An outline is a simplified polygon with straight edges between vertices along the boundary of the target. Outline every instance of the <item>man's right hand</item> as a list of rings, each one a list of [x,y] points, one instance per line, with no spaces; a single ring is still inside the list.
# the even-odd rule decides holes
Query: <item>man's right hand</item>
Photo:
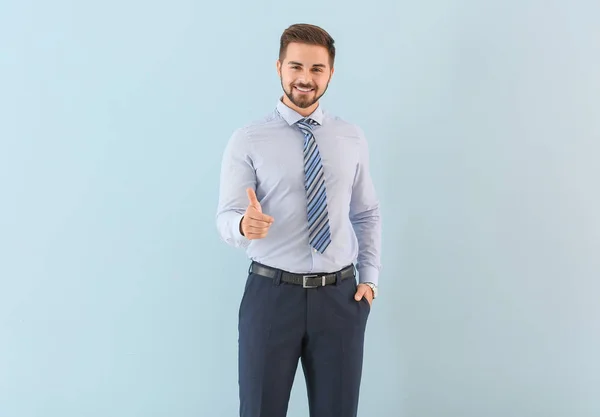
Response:
[[[269,229],[274,220],[272,217],[262,213],[262,208],[256,196],[255,192],[251,187],[246,190],[249,201],[249,205],[240,223],[240,231],[243,236],[250,240],[259,239],[266,237]]]

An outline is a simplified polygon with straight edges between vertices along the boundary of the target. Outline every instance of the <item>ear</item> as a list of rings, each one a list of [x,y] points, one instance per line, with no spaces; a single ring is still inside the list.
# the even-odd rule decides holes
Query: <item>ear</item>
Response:
[[[280,60],[278,59],[277,58],[276,64],[277,72],[279,77],[281,77],[281,67],[282,65]]]

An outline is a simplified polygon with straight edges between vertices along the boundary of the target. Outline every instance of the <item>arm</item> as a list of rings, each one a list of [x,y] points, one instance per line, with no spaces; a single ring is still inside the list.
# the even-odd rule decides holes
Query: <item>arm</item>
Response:
[[[350,219],[358,239],[359,247],[357,266],[360,283],[369,282],[378,285],[379,274],[381,267],[380,261],[381,243],[381,220],[379,203],[369,170],[369,152],[367,142],[362,131],[359,128],[359,160],[353,186],[350,207]]]
[[[222,160],[220,179],[219,199],[216,218],[217,227],[221,239],[232,246],[246,248],[251,242],[241,234],[240,223],[248,205],[248,200],[246,192],[247,188],[256,189],[256,178],[254,169],[250,158],[248,142],[243,130],[239,129],[234,132],[225,149]]]

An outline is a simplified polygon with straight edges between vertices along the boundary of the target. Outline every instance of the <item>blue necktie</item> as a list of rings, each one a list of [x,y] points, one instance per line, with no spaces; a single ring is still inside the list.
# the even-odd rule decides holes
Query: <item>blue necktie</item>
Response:
[[[304,156],[305,186],[307,197],[307,209],[309,232],[309,241],[311,246],[321,253],[325,251],[331,242],[331,236],[327,206],[327,197],[322,164],[318,148],[312,130],[312,126],[317,125],[317,122],[309,118],[304,118],[296,123],[305,136],[304,147]]]

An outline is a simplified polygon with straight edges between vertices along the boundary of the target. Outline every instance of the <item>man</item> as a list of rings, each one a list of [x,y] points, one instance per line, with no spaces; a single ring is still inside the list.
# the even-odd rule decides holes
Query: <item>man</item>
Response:
[[[323,111],[319,105],[334,72],[335,47],[332,37],[320,27],[298,23],[282,33],[277,70],[284,93],[273,112],[262,120],[235,131],[223,155],[217,225],[222,239],[234,247],[244,248],[252,261],[239,311],[239,374],[240,416],[245,417],[286,417],[292,383],[300,359],[305,376],[311,417],[356,417],[362,369],[364,333],[372,302],[376,295],[380,263],[381,230],[379,204],[369,172],[369,158],[366,140],[360,128]]]

